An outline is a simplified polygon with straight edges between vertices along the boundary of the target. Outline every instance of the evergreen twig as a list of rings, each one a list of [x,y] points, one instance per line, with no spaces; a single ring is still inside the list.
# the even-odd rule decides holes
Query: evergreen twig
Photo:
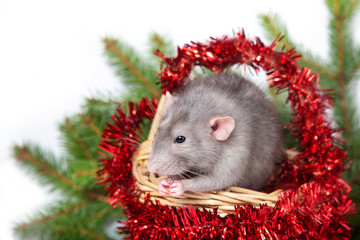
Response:
[[[63,175],[56,171],[48,167],[48,166],[45,162],[41,161],[33,156],[28,150],[26,146],[21,147],[15,146],[14,152],[19,153],[15,156],[19,160],[25,160],[30,162],[34,165],[39,167],[40,168],[39,172],[45,173],[49,174],[63,183],[69,186],[75,190],[84,194],[93,199],[108,203],[107,198],[107,197],[98,194],[89,190],[84,189]]]
[[[74,172],[73,176],[74,175],[76,177],[86,176],[91,175],[95,176],[97,171],[97,169],[91,169],[89,170],[85,170]]]
[[[149,97],[160,96],[160,92],[157,88],[156,68],[150,65],[148,59],[144,65],[140,55],[136,54],[135,49],[123,42],[105,38],[106,52],[111,64],[116,67],[117,72],[130,90],[127,99],[122,100],[118,93],[114,95],[88,98],[82,108],[82,113],[66,118],[60,126],[65,153],[63,157],[58,159],[52,153],[44,151],[39,147],[28,144],[14,147],[14,155],[21,163],[43,183],[48,184],[55,190],[59,190],[65,195],[62,200],[51,204],[42,211],[38,211],[37,216],[19,225],[15,229],[16,233],[27,239],[54,239],[58,240],[69,239],[113,239],[112,233],[106,232],[103,226],[121,217],[121,208],[113,209],[108,202],[108,198],[103,192],[102,186],[96,184],[96,174],[98,165],[95,161],[98,155],[99,150],[97,146],[101,139],[102,132],[110,118],[114,113],[119,105],[130,100],[135,101],[145,96]],[[158,47],[170,46],[159,34],[156,41]],[[146,129],[150,126],[143,124],[141,128]],[[154,61],[159,59],[154,56],[150,61]],[[138,97],[134,97],[136,91]]]
[[[340,102],[342,107],[344,120],[345,122],[345,130],[347,134],[351,134],[352,130],[349,113],[348,105],[346,99],[346,80],[344,72],[344,39],[342,25],[346,17],[346,16],[342,15],[341,11],[340,10],[340,1],[336,0],[334,2],[334,12],[336,24],[336,31],[338,46],[338,65],[337,74],[335,78],[337,81],[339,85],[339,94]]]
[[[110,100],[97,99],[93,98],[86,98],[85,101],[89,104],[103,104],[108,105],[106,104],[114,105],[118,105],[119,103],[118,101]]]
[[[106,45],[106,49],[110,50],[125,64],[128,69],[134,73],[137,77],[151,92],[156,98],[160,98],[161,95],[159,91],[155,89],[152,85],[138,69],[122,54],[121,50],[116,47],[116,40],[105,38],[104,41]]]
[[[16,159],[21,161],[25,160],[30,162],[34,165],[40,167],[40,172],[47,173],[49,174],[63,183],[67,185],[72,187],[74,189],[79,190],[78,186],[74,184],[71,180],[62,175],[58,172],[48,167],[48,166],[45,162],[41,161],[30,154],[30,153],[26,146],[18,147],[20,146],[15,146],[14,148],[14,152],[18,154],[16,154]]]
[[[351,76],[354,76],[360,69],[360,60],[359,63],[358,61],[354,67],[353,72],[352,70]],[[359,55],[360,57],[360,52]]]
[[[346,143],[343,147],[352,162],[344,163],[347,170],[342,174],[352,188],[350,195],[360,211],[360,184],[358,175],[360,170],[360,129],[358,115],[356,114],[356,104],[351,92],[347,92],[351,86],[357,79],[360,68],[360,47],[354,44],[353,39],[351,25],[351,20],[360,5],[360,0],[326,0],[325,2],[330,13],[329,26],[329,31],[330,35],[329,40],[329,56],[326,61],[321,61],[312,57],[312,53],[301,51],[297,45],[296,49],[303,56],[300,65],[309,67],[320,73],[320,84],[334,90],[335,103],[333,107],[335,115],[336,126],[344,131],[343,137]],[[268,15],[260,15],[263,25],[267,32],[269,38],[280,35],[279,33],[286,34],[286,29],[278,20],[276,16],[272,17]],[[351,215],[350,220],[354,227],[352,234],[354,239],[360,238],[360,215]],[[286,44],[285,48],[288,49],[296,46],[286,35],[282,43]]]
[[[154,57],[154,53],[157,49],[158,50],[167,56],[171,56],[174,55],[174,51],[176,48],[172,42],[173,41],[171,41],[163,36],[155,32],[151,34],[150,35],[149,39],[150,51],[151,53]],[[154,69],[160,69],[161,67],[162,59],[158,57],[155,57],[156,61],[155,62]]]
[[[151,38],[155,44],[154,47],[156,48],[153,50],[159,49],[159,50],[163,48],[166,43],[165,42],[165,41],[159,34],[155,33],[151,35]]]
[[[98,234],[95,232],[89,230],[89,229],[82,228],[76,229],[78,228],[63,228],[61,229],[57,229],[57,232],[61,234],[62,233],[70,231],[73,232],[77,232],[82,234],[86,236],[87,236],[100,240],[107,240],[107,238]]]
[[[93,157],[91,153],[87,148],[87,147],[85,143],[82,139],[80,135],[76,132],[74,130],[74,126],[70,123],[69,118],[66,118],[65,121],[65,125],[69,132],[71,132],[75,134],[76,140],[80,145],[84,152],[87,158],[91,161],[93,161]]]
[[[275,15],[271,17],[271,16],[267,14],[262,14],[264,15],[260,15],[260,17],[262,21],[264,26],[267,30],[269,36],[279,36],[284,35],[284,37],[280,41],[283,47],[288,51],[295,49],[299,49],[301,48],[292,42],[294,41],[292,41],[287,33],[288,32],[285,26],[283,26],[277,18],[277,16]],[[334,74],[329,70],[316,62],[312,60],[305,55],[302,54],[302,56],[301,61],[306,65],[312,66],[312,68],[316,70],[318,72],[332,79],[335,78],[335,74]],[[280,45],[277,46],[280,47]]]
[[[86,125],[88,125],[100,138],[102,135],[102,130],[101,130],[94,124],[93,119],[94,118],[84,115],[86,114],[81,114],[81,118],[83,119],[83,124]]]
[[[20,225],[15,228],[15,230],[19,230],[29,228],[36,225],[43,223],[47,221],[52,220],[59,217],[69,213],[78,209],[89,203],[90,200],[89,199],[85,199],[79,203],[69,207],[65,209],[60,211],[44,217],[39,219],[36,219],[28,223],[25,223]]]

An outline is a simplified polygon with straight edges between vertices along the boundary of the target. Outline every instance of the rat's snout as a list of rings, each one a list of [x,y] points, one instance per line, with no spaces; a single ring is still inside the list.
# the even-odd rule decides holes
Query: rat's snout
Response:
[[[152,161],[149,161],[147,165],[148,170],[152,173],[158,173],[159,169],[156,165],[157,164],[153,164]]]
[[[158,173],[159,171],[159,166],[156,166],[158,165],[153,163],[155,162],[156,163],[156,161],[155,161],[154,160],[151,153],[150,152],[149,161],[147,165],[148,170],[152,173]]]

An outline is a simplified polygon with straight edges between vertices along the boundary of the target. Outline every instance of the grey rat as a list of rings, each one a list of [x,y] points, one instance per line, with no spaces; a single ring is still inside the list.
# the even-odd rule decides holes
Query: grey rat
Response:
[[[183,195],[184,191],[205,192],[225,189],[232,186],[237,186],[256,190],[260,190],[266,183],[283,157],[282,126],[275,107],[263,91],[250,81],[236,74],[222,74],[192,81],[188,81],[184,88],[173,96],[167,92],[163,110],[163,114],[159,126],[152,144],[148,166],[148,171],[169,176],[159,183],[159,192],[175,196]]]

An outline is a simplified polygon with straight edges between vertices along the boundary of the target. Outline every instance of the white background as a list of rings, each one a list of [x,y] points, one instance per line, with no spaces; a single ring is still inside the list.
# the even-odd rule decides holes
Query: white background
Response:
[[[150,32],[156,31],[173,39],[175,44],[180,46],[191,41],[205,41],[211,36],[218,37],[244,28],[249,37],[258,36],[264,40],[264,31],[257,16],[261,13],[278,13],[287,25],[291,37],[325,59],[328,51],[328,39],[327,20],[329,15],[323,1],[304,0],[290,1],[285,0],[231,1],[194,0],[170,1],[119,1],[65,0],[61,1],[37,0],[0,0],[0,169],[0,240],[14,240],[11,230],[14,221],[24,220],[29,215],[54,197],[17,166],[16,162],[11,156],[11,148],[14,143],[20,144],[26,141],[35,142],[59,155],[62,151],[60,147],[58,125],[66,116],[79,112],[85,97],[91,96],[91,92],[121,89],[120,81],[115,75],[113,69],[106,64],[101,39],[106,36],[120,37],[137,48],[141,53],[147,49],[146,43]],[[354,25],[356,42],[360,44],[360,17],[358,13]]]

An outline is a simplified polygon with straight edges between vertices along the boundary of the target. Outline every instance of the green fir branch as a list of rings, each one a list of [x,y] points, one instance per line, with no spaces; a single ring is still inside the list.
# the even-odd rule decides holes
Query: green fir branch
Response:
[[[327,88],[334,89],[337,99],[336,104],[341,103],[340,107],[334,107],[343,112],[342,117],[343,115],[345,123],[344,127],[346,134],[351,132],[350,115],[351,115],[347,101],[346,90],[345,84],[348,82],[345,78],[344,50],[338,50],[344,48],[345,44],[341,24],[338,23],[335,30],[337,42],[336,46],[336,57],[332,57],[338,62],[332,64],[323,62],[320,58],[312,56],[311,52],[302,50],[302,47],[294,43],[287,34],[282,40],[281,43],[284,44],[286,51],[295,48],[302,55],[302,59],[299,65],[306,66],[320,73],[321,85]],[[268,38],[278,36],[279,36],[283,31],[286,35],[288,31],[277,15],[272,16],[264,14],[260,16],[263,25],[267,33]],[[339,13],[333,13],[340,18],[336,21],[345,17]],[[334,69],[330,67],[331,66],[338,66],[338,68]],[[354,44],[347,43],[346,46],[351,46]],[[351,37],[347,36],[346,39],[352,39]],[[355,51],[352,50],[347,52],[353,53]],[[353,56],[349,59],[353,62]],[[343,125],[339,124],[341,128]]]
[[[342,78],[347,83],[351,81],[353,70],[358,62],[359,56],[358,48],[355,46],[352,32],[353,26],[353,18],[354,10],[358,8],[360,4],[360,0],[354,1],[350,1],[328,0],[326,2],[331,14],[331,17],[329,22],[330,38],[330,48],[331,64],[334,68],[336,65],[335,71],[337,71],[337,75]],[[348,10],[350,5],[353,9],[350,11]]]
[[[300,64],[320,73],[320,83],[323,87],[332,89],[334,92],[333,97],[335,98],[334,109],[334,115],[336,126],[343,131],[343,138],[346,142],[344,149],[347,153],[348,157],[351,161],[351,165],[348,165],[349,169],[342,174],[352,187],[351,195],[354,201],[357,205],[358,211],[360,210],[360,180],[359,176],[360,168],[360,121],[356,109],[356,100],[353,88],[359,76],[360,62],[360,46],[354,44],[353,29],[353,19],[360,5],[360,0],[325,0],[330,13],[329,26],[329,48],[330,50],[328,60],[324,61],[318,58],[314,58],[310,52],[304,51],[291,41],[289,36],[284,37],[283,42],[287,50],[296,46],[297,51],[303,56]],[[270,40],[282,33],[288,34],[285,25],[281,22],[277,16],[261,15],[260,17],[267,35]],[[353,239],[360,237],[360,215],[354,215],[349,218],[355,227],[353,233]]]
[[[358,0],[351,0],[347,2],[349,3],[345,5],[344,15],[352,18],[356,13],[359,9],[360,5],[360,1]]]
[[[99,148],[97,146],[100,141],[103,130],[106,126],[106,122],[110,121],[110,117],[114,112],[110,112],[108,107],[97,108],[95,112],[90,106],[91,104],[87,104],[81,108],[83,108],[83,113],[65,119],[65,123],[60,126],[60,130],[63,132],[62,136],[63,144],[68,154],[67,163],[68,161],[68,171],[72,173],[72,176],[75,182],[83,186],[87,186],[88,190],[92,185],[95,189],[97,187],[95,182],[96,176],[96,170],[98,165],[97,161]]]
[[[357,76],[357,74],[360,70],[360,49],[357,51],[358,57],[356,60],[356,64],[355,64],[351,74],[353,76]]]
[[[88,204],[89,200],[87,198],[79,203],[74,204],[67,207],[63,209],[57,211],[50,214],[48,213],[47,215],[41,214],[44,215],[39,218],[35,219],[34,219],[29,222],[25,223],[22,223],[15,227],[15,230],[19,230],[28,229],[34,226],[40,225],[41,224],[55,219],[74,211],[82,207],[87,204]],[[48,209],[52,209],[52,211],[54,207],[48,207]],[[61,203],[62,206],[65,203]]]
[[[259,17],[266,33],[266,37],[272,40],[279,36],[283,36],[280,42],[277,46],[278,49],[283,48],[288,51],[295,49],[302,57],[299,63],[304,66],[312,66],[313,69],[320,74],[325,76],[331,79],[335,76],[332,72],[328,70],[328,67],[324,66],[323,60],[319,57],[315,57],[309,50],[305,50],[301,45],[294,43],[289,36],[288,31],[285,25],[281,20],[279,16],[275,14],[271,15],[267,14],[260,14]]]
[[[93,229],[98,223],[102,229],[105,222],[114,221],[121,213],[113,209],[109,204],[100,186],[94,183],[95,177],[95,173],[91,177],[92,186],[86,182],[82,184],[74,179],[70,177],[72,172],[70,167],[59,171],[60,161],[52,157],[48,160],[45,160],[52,154],[45,154],[39,147],[26,145],[21,147],[15,145],[14,150],[15,156],[19,161],[28,166],[28,170],[33,173],[45,184],[50,184],[54,190],[59,190],[63,193],[61,201],[57,201],[36,214],[36,216],[24,223],[18,224],[14,231],[25,239],[33,238],[36,239],[81,239],[76,237],[73,232],[57,236],[58,228],[67,229],[67,232],[71,232],[69,228],[84,229],[88,232],[98,233],[104,230],[98,229]],[[84,237],[84,232],[80,232],[78,237]],[[89,218],[92,212],[96,218]],[[69,222],[70,219],[75,219],[76,223]],[[74,163],[68,162],[69,167]],[[59,165],[55,165],[57,161]],[[108,236],[105,233],[104,237]]]
[[[351,22],[354,11],[345,10],[351,6],[357,9],[360,4],[360,0],[354,1],[327,0],[326,3],[331,13],[331,17],[329,25],[330,33],[330,53],[332,65],[336,68],[337,73],[335,79],[338,84],[338,87],[334,89],[337,96],[339,106],[335,106],[339,112],[337,120],[337,124],[344,129],[344,137],[349,142],[356,143],[354,142],[360,143],[360,139],[353,142],[358,137],[355,129],[353,123],[356,116],[356,106],[352,95],[350,95],[347,87],[354,78],[354,74],[356,74],[357,63],[356,60],[360,56],[356,56],[356,49],[351,31]]]
[[[150,53],[153,55],[156,50],[157,50],[161,51],[164,55],[169,56],[173,56],[175,52],[175,48],[176,49],[172,41],[164,36],[159,34],[155,32],[152,32],[149,37]],[[159,59],[158,57],[155,58]]]
[[[107,97],[99,96],[102,98],[96,97],[98,98],[88,98],[87,97],[86,102],[87,103],[82,106],[82,113],[81,114],[88,117],[91,117],[93,122],[97,127],[99,129],[102,131],[106,126],[106,122],[110,121],[110,116],[114,114],[119,106],[120,105],[124,105],[128,102],[121,100],[111,99]],[[79,117],[76,121],[80,121]]]
[[[97,233],[93,231],[83,228],[62,228],[64,229],[59,229],[56,231],[60,234],[71,232],[78,233],[82,234],[87,240],[90,236],[91,239],[100,240],[106,240],[108,239],[104,236],[100,235]],[[73,236],[72,233],[71,236]]]
[[[96,183],[96,178],[98,151],[97,145],[101,138],[102,131],[105,127],[108,120],[116,107],[112,104],[106,104],[99,108],[93,108],[89,106],[92,104],[86,104],[83,108],[84,112],[66,119],[64,123],[60,126],[65,147],[66,157],[57,159],[53,154],[43,151],[40,147],[29,144],[14,147],[14,155],[40,182],[51,186],[53,190],[61,191],[62,196],[62,200],[56,202],[38,213],[27,222],[18,224],[14,231],[23,239],[113,239],[114,234],[106,233],[104,229],[108,223],[113,222],[121,216],[121,209],[114,210],[109,204],[108,200],[102,187]]]
[[[172,41],[164,36],[161,35],[155,32],[154,32],[150,34],[148,42],[149,46],[149,51],[150,55],[149,59],[152,64],[152,68],[160,72],[163,66],[163,60],[159,57],[153,54],[157,50],[158,50],[166,56],[173,56],[175,53],[176,48]]]
[[[21,146],[14,146],[13,150],[15,158],[33,175],[37,177],[36,179],[42,184],[53,185],[55,190],[58,187],[68,190],[73,190],[76,188],[72,181],[67,177],[66,164],[60,165],[58,160],[56,159],[54,155],[41,149],[41,148],[32,144],[25,144]]]
[[[61,201],[58,201],[48,206],[43,210],[37,212],[35,217],[31,218],[28,222],[18,224],[15,230],[17,235],[25,239],[100,239],[111,239],[110,233],[108,233],[104,230],[104,226],[109,221],[113,221],[121,214],[117,210],[110,208],[107,203],[99,203],[90,199],[76,200],[72,197]],[[92,219],[88,217],[92,215]]]
[[[101,138],[103,130],[98,127],[94,122],[94,118],[90,116],[86,116],[85,114],[82,114],[80,115],[83,121],[83,124],[91,128],[95,134]]]
[[[70,122],[69,118],[66,118],[65,121],[65,125],[66,131],[64,132],[68,133],[68,137],[67,142],[71,142],[71,146],[76,149],[75,153],[79,153],[83,154],[77,157],[79,158],[83,158],[87,159],[91,161],[94,161],[94,159],[93,155],[88,148],[87,144],[84,141],[82,137],[83,136],[80,136],[79,132],[75,130],[75,126]]]
[[[157,80],[156,69],[149,61],[143,61],[142,56],[138,55],[133,48],[123,42],[106,38],[104,41],[106,45],[106,52],[110,63],[114,66],[129,90],[125,100],[117,95],[98,95],[94,97],[88,98],[82,108],[82,113],[65,118],[64,122],[59,126],[64,152],[63,156],[59,158],[35,145],[29,144],[14,147],[14,155],[40,182],[51,186],[52,190],[58,190],[62,195],[60,201],[56,201],[25,222],[19,224],[15,230],[22,239],[114,239],[120,237],[114,232],[105,231],[107,224],[112,223],[121,217],[121,208],[113,209],[109,204],[103,188],[96,183],[97,179],[96,174],[98,166],[97,159],[99,155],[97,146],[101,140],[102,132],[120,104],[125,104],[129,100],[136,101],[145,96],[150,98],[154,96],[160,97],[159,85],[156,84]],[[157,35],[157,47],[165,49],[171,46],[170,42]],[[148,121],[142,125],[142,133],[147,133],[152,122]],[[145,140],[146,134],[142,136]],[[156,56],[152,58],[158,60]]]
[[[130,93],[124,96],[126,99],[130,99],[134,97],[135,91],[137,94],[136,101],[145,96],[150,97],[154,96],[159,99],[161,95],[159,88],[156,84],[157,80],[157,77],[155,69],[152,69],[150,65],[141,60],[142,59],[139,54],[136,53],[135,50],[123,42],[114,39],[106,38],[105,37],[104,42],[106,51],[105,52],[108,57],[110,64],[117,68],[117,74],[121,77],[128,88]]]
[[[14,147],[15,157],[23,163],[29,166],[31,171],[41,178],[45,178],[45,184],[54,184],[59,189],[70,189],[72,195],[75,191],[88,197],[92,199],[104,202],[107,202],[107,198],[104,196],[97,193],[97,192],[86,189],[76,183],[71,179],[67,176],[71,172],[66,170],[61,173],[58,166],[54,166],[51,162],[47,160],[43,157],[44,155],[41,151],[39,147],[33,147],[25,145],[21,147],[17,146]]]
[[[103,116],[99,117],[99,113],[95,116],[96,115],[91,115],[85,112],[80,114],[75,115],[69,118],[66,118],[64,123],[60,125],[60,130],[62,133],[62,142],[65,149],[68,155],[68,161],[82,161],[85,166],[89,166],[86,168],[94,168],[97,166],[97,162],[98,152],[97,143],[101,141],[101,134],[103,130],[106,126],[106,121],[110,119],[111,114],[106,116],[106,118]],[[85,109],[87,108],[83,107]]]
[[[107,105],[105,106],[112,105],[117,105],[120,103],[117,101],[113,100],[109,100],[93,98],[87,98],[85,99],[87,104],[96,105]]]

